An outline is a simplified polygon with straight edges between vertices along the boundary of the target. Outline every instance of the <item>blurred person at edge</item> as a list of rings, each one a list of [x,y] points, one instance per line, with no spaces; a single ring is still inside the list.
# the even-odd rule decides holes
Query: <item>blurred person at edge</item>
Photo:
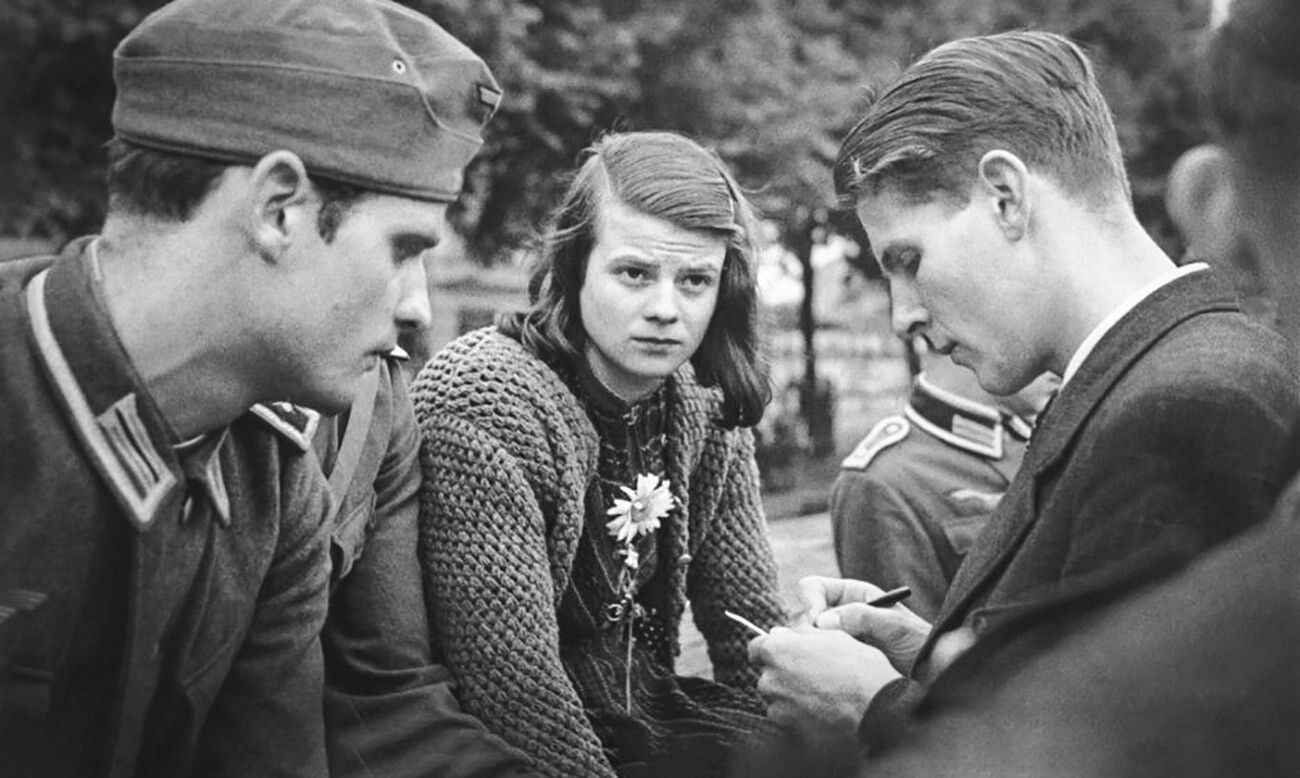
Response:
[[[880,756],[908,728],[914,710],[954,647],[1015,618],[1053,619],[1057,603],[1175,568],[1263,520],[1286,482],[1288,450],[1300,413],[1295,355],[1278,334],[1242,315],[1231,290],[1203,263],[1177,268],[1142,229],[1133,211],[1115,129],[1086,54],[1062,35],[1015,31],[948,42],[918,60],[871,106],[843,143],[836,167],[837,190],[852,200],[892,289],[893,322],[900,332],[924,335],[958,363],[974,369],[984,390],[1005,395],[1047,371],[1062,376],[1061,392],[1040,419],[1020,471],[962,564],[933,625],[901,605],[876,609],[864,604],[881,590],[866,582],[818,578],[801,581],[809,626],[754,639],[750,655],[765,671],[759,685],[773,717],[812,738],[859,739],[867,755]]]
[[[755,269],[756,219],[735,181],[718,156],[685,137],[664,131],[608,134],[590,147],[546,233],[529,285],[531,307],[451,342],[424,367],[411,387],[424,441],[420,555],[430,592],[430,620],[468,709],[552,776],[723,775],[735,750],[770,731],[746,655],[747,631],[723,614],[730,609],[766,629],[784,621],[761,502],[752,431],[771,395],[757,346]],[[680,622],[688,600],[712,662],[713,680],[675,675]]]
[[[496,774],[527,765],[525,758],[458,711],[445,670],[432,664],[414,550],[417,479],[412,411],[387,364],[400,329],[426,324],[430,313],[420,256],[445,233],[444,216],[501,93],[483,61],[429,19],[386,0],[178,0],[143,20],[115,50],[114,139],[109,143],[109,214],[100,235],[75,241],[59,255],[5,263],[0,276],[0,637],[0,762],[6,775],[213,775]],[[340,488],[333,494],[311,450],[318,412],[347,412],[350,431],[327,463]],[[317,439],[337,443],[335,421],[326,421]]]

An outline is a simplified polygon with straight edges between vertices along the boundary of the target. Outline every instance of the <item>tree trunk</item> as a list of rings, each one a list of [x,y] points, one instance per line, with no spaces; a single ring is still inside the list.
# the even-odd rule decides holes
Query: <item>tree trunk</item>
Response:
[[[801,398],[812,398],[816,390],[817,379],[815,337],[816,327],[814,307],[814,270],[811,257],[814,240],[813,232],[816,224],[811,217],[800,214],[800,218],[791,234],[792,248],[801,267],[803,291],[799,314],[799,325],[803,343],[803,358],[804,368],[801,386]],[[804,416],[810,427],[809,403],[802,402]]]

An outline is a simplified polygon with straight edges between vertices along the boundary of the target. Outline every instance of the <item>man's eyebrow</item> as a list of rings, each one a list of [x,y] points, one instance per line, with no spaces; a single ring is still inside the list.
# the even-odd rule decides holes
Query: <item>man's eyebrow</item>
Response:
[[[722,268],[711,262],[707,261],[700,261],[696,262],[691,262],[683,264],[681,268],[681,272],[692,273],[698,273],[717,274],[721,273]]]
[[[416,232],[403,232],[391,237],[389,242],[396,253],[401,256],[414,256],[434,247],[439,243],[438,235]]]

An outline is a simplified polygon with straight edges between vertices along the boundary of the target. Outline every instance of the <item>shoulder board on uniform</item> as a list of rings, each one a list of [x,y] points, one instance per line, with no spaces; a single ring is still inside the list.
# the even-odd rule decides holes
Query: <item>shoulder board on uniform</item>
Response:
[[[321,417],[317,411],[285,402],[271,402],[256,405],[251,408],[251,412],[266,422],[269,426],[304,452],[311,448],[311,441]]]
[[[849,456],[842,461],[842,469],[864,470],[880,452],[906,438],[912,428],[906,417],[895,415],[883,419],[866,435]]]

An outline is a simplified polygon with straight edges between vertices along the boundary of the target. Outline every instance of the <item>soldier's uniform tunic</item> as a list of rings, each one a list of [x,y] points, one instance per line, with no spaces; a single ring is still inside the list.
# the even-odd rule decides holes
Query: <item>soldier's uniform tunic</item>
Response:
[[[964,555],[1013,478],[1023,456],[1031,425],[1026,420],[936,387],[922,375],[918,376],[904,412],[881,420],[846,459],[832,489],[830,508],[837,562],[844,577],[868,581],[885,588],[906,585],[914,590],[906,605],[927,620],[934,616]]]
[[[331,605],[322,638],[326,670],[325,714],[330,771],[332,778],[370,777],[395,778],[436,775],[448,778],[480,778],[535,775],[527,757],[459,708],[449,669],[433,654],[417,551],[420,486],[419,435],[401,364],[407,356],[399,350],[365,378],[363,387],[349,412],[320,420],[312,440],[338,505],[331,526]]]
[[[98,270],[84,241],[77,241],[56,260],[50,257],[0,264],[0,604],[0,643],[0,772],[7,776],[322,775],[326,771],[321,707],[323,671],[319,640],[328,599],[328,492],[305,433],[269,408],[258,408],[194,441],[179,441],[136,374],[102,302]]]

